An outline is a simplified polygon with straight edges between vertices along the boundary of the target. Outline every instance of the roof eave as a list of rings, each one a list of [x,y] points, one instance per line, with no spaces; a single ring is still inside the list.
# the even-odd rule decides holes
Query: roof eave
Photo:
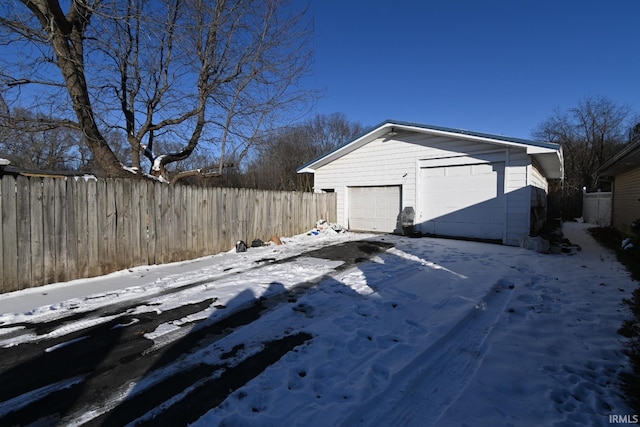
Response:
[[[315,169],[308,167],[304,166],[300,168],[295,171],[299,174],[306,173],[315,173]]]
[[[600,167],[595,172],[600,176],[607,177],[611,177],[634,168],[640,166],[640,138],[637,138]]]

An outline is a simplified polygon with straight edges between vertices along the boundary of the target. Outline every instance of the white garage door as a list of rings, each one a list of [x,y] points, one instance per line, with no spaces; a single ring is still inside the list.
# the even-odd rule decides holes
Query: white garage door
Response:
[[[421,204],[421,216],[418,221],[422,232],[438,235],[502,240],[504,231],[505,211],[504,182],[504,162],[432,167],[421,168],[420,196]]]
[[[354,230],[384,232],[393,232],[397,229],[398,219],[401,209],[401,186],[373,186],[371,187],[349,187],[348,206],[348,213],[349,229]]]

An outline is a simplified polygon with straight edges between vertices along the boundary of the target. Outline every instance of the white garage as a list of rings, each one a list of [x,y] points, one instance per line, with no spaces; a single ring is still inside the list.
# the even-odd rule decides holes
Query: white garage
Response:
[[[401,186],[355,186],[348,189],[348,209],[349,215],[347,227],[352,230],[383,232],[391,233],[399,230],[398,225],[398,215],[401,210]]]
[[[395,121],[386,121],[364,134],[300,168],[298,173],[314,173],[314,191],[336,192],[338,221],[352,230],[402,233],[401,212],[411,212],[414,230],[426,235],[447,236],[496,240],[508,245],[517,245],[539,225],[540,212],[545,210],[549,179],[561,179],[563,175],[563,161],[561,148],[557,144],[420,124]]]

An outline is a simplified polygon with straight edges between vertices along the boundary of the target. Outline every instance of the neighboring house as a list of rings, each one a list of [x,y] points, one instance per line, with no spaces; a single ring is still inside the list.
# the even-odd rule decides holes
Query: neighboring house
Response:
[[[601,179],[613,181],[613,188],[612,222],[614,227],[621,232],[628,235],[632,234],[631,225],[635,220],[640,219],[640,137],[638,137],[597,170],[598,174]]]
[[[563,160],[561,148],[556,144],[532,141],[454,129],[396,121],[386,121],[366,133],[298,169],[298,173],[314,173],[314,192],[337,192],[337,220],[351,230],[402,233],[402,212],[413,214],[414,230],[424,234],[492,240],[511,245],[520,245],[545,215],[548,180],[563,178]]]

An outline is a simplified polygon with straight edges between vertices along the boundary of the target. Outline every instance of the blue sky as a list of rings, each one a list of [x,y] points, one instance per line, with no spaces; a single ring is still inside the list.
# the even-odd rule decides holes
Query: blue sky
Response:
[[[636,115],[640,113],[640,27],[637,23],[640,12],[640,1],[632,0],[593,1],[555,0],[488,0],[392,1],[370,0],[310,0],[310,9],[315,25],[315,63],[312,84],[324,90],[325,95],[319,102],[315,113],[343,112],[349,120],[368,126],[392,119],[457,128],[531,139],[531,131],[554,113],[554,109],[567,110],[588,97],[605,97],[620,105],[628,105]]]

